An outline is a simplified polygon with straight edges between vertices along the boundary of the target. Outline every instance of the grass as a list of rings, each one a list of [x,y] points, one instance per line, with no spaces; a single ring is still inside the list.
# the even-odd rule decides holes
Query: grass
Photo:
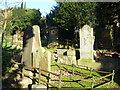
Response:
[[[58,49],[47,49],[45,46],[44,49],[50,51],[52,53],[56,51]]]
[[[69,87],[73,88],[77,87],[82,88],[91,88],[91,86],[92,82],[90,81],[80,81],[80,79],[89,79],[93,80],[91,79],[102,77],[103,74],[96,72],[92,72],[91,74],[95,77],[90,77],[90,71],[81,69],[79,68],[74,67],[66,65],[62,65],[57,63],[52,60],[52,64],[51,69],[54,71],[58,71],[60,66],[62,70],[65,69],[71,71],[71,75],[70,76],[66,76],[62,75],[61,81],[62,79],[61,86],[61,87],[65,88]],[[118,84],[114,82],[115,83],[110,83],[104,86],[100,87],[101,88],[112,88],[119,87],[119,85]],[[96,86],[106,82],[107,79],[107,81],[112,79],[108,78],[105,78],[104,80],[99,80],[94,82],[94,86]],[[58,81],[57,80],[55,84],[58,85]],[[74,74],[72,73],[73,71],[74,69]],[[63,74],[65,73],[64,71]]]
[[[62,80],[63,82],[61,83],[61,87],[72,87],[87,88],[91,88],[91,81],[78,81],[81,79],[87,78],[90,79],[97,78],[102,76],[102,74],[96,72],[92,72],[92,76],[95,76],[90,78],[89,78],[90,74],[90,71],[81,69],[74,67],[73,67],[66,65],[62,65],[57,63],[53,60],[51,60],[52,65],[51,67],[52,71],[58,71],[59,69],[58,65],[59,67],[60,65],[61,69],[65,69],[64,70],[66,69],[70,71],[71,71],[71,75],[69,76],[62,75],[61,81]],[[14,55],[13,52],[8,51],[11,50],[16,50],[16,48],[15,47],[11,47],[13,46],[9,43],[5,41],[4,40],[3,47],[3,60],[2,58],[3,64],[2,62],[3,68],[2,66],[4,73],[5,71],[9,71],[9,70],[11,66],[11,61]],[[114,82],[115,83],[111,83],[101,87],[102,88],[113,88],[118,87],[118,84]],[[98,81],[95,82],[94,85],[97,85],[103,82],[103,81],[98,80]],[[51,52],[55,52],[57,50],[55,49],[47,49]],[[104,79],[106,80],[110,80],[112,79],[106,78]],[[58,85],[58,81],[57,80],[55,84]],[[72,72],[74,69],[74,74],[72,74]],[[81,75],[78,75],[79,74]]]

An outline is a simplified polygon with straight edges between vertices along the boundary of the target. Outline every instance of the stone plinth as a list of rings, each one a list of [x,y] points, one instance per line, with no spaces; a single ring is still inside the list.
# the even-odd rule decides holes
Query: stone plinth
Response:
[[[33,84],[32,86],[32,90],[47,90],[47,86],[40,84],[41,85]]]

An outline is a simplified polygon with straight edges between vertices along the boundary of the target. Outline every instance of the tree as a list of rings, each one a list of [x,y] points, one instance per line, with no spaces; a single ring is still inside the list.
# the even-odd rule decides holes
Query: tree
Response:
[[[8,31],[12,33],[13,35],[17,30],[22,31],[25,29],[27,29],[25,28],[29,25],[39,25],[40,27],[40,22],[41,14],[39,10],[33,9],[28,9],[17,7],[19,8],[16,8],[12,11],[11,22],[9,25],[7,30],[5,31],[9,32]]]
[[[112,2],[108,3],[104,2],[102,3],[98,3],[97,10],[97,16],[96,14],[97,18],[97,22],[100,27],[104,27],[105,29],[110,31],[111,41],[112,39],[112,45],[113,47],[112,48],[118,51],[119,48],[117,47],[120,47],[120,37],[119,39],[120,32],[119,28],[120,30],[120,28],[118,24],[120,23],[120,2]]]
[[[91,25],[92,26],[96,25],[96,15],[95,11],[96,9],[97,3],[93,2],[92,3],[88,2],[83,2],[85,3],[79,2],[59,2],[57,6],[55,6],[53,10],[52,9],[49,15],[47,15],[47,24],[48,22],[49,26],[52,26],[53,25],[58,27],[59,29],[59,37],[60,35],[59,39],[61,39],[63,41],[64,39],[68,39],[70,40],[74,39],[74,28],[76,27],[80,28],[85,24]],[[63,38],[60,38],[61,36]]]
[[[11,13],[14,8],[9,8],[7,2],[8,4],[7,0],[5,0],[5,6],[4,4],[5,9],[3,11],[2,9],[0,13],[2,14],[2,19],[0,23],[1,23],[1,27],[4,27],[2,28],[1,28],[0,32],[2,33],[1,38],[1,46],[2,46],[4,35],[4,34],[6,30],[6,28],[9,22],[11,22],[10,15],[11,17]],[[1,2],[1,4],[2,4],[2,3]]]
[[[6,6],[5,10],[1,10],[2,16],[3,16],[2,21],[2,27],[4,27],[2,33],[2,41],[3,43],[4,33],[7,34],[15,34],[15,33],[17,30],[22,31],[29,25],[39,25],[40,27],[40,22],[41,14],[39,10],[33,9],[27,9],[25,8],[26,2],[25,5],[22,1],[21,6],[22,7],[18,7],[16,6],[12,8],[10,8],[7,6],[7,2],[6,0],[5,5]]]

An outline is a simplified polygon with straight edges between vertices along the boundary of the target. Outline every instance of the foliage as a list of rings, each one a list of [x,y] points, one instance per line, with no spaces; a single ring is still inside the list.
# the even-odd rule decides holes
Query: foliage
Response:
[[[120,2],[100,2],[102,3],[96,2],[58,2],[56,7],[55,5],[54,7],[51,11],[47,16],[47,23],[49,27],[52,26],[57,26],[59,30],[59,43],[62,44],[62,42],[67,42],[65,41],[70,40],[71,45],[72,43],[74,44],[77,42],[74,40],[79,40],[79,38],[75,36],[76,34],[74,33],[75,29],[78,30],[84,25],[87,24],[93,27],[93,28],[98,26],[104,28],[106,30],[110,30],[111,36],[110,34],[112,41],[112,45],[115,45],[111,48],[116,47],[118,47],[117,44],[120,39],[119,40],[119,35],[120,31],[118,29],[120,28],[117,25],[117,23],[120,23],[120,6]]]
[[[13,49],[13,48],[10,43],[5,40],[4,39],[3,46],[2,50],[3,48],[2,53],[2,71],[4,71],[4,74],[7,70],[8,72],[11,66],[10,65],[11,58],[14,56],[9,52],[8,51],[8,50]]]
[[[45,30],[47,27],[46,21],[46,17],[44,15],[42,18],[41,16],[40,23],[41,31]]]
[[[22,52],[21,54],[20,50],[18,50],[14,47],[13,47],[11,43],[4,39],[3,43],[2,52],[2,69],[3,73],[2,71],[3,75],[10,70],[12,63],[11,65],[12,61],[20,62],[21,60],[21,59],[17,57],[20,56],[21,56]]]
[[[94,13],[96,5],[97,5],[96,3],[92,3],[88,2],[84,3],[78,2],[71,2],[67,3],[69,2],[65,3],[67,2],[61,2],[63,3],[58,3],[58,6],[55,6],[54,8],[48,16],[54,21],[55,21],[56,24],[57,22],[58,27],[69,29],[68,27],[71,26],[75,26],[73,27],[77,26],[81,26],[83,24],[94,25],[95,23],[95,18],[96,20],[95,15],[95,13]],[[72,23],[73,22],[75,23]]]
[[[95,8],[97,4],[98,3],[93,2],[93,3],[88,2],[84,3],[80,2],[59,2],[57,6],[54,6],[54,7],[51,11],[49,15],[47,15],[47,22],[48,26],[57,26],[59,30],[59,41],[63,41],[61,43],[66,41],[68,40],[72,41],[69,43],[74,43],[75,33],[74,35],[75,27],[80,28],[85,24],[87,24],[93,26],[95,25],[96,18],[95,14],[97,14],[93,12],[95,12]]]
[[[15,34],[15,33],[17,30],[22,31],[25,29],[27,29],[25,28],[29,25],[40,25],[40,21],[41,15],[40,11],[35,9],[28,9],[17,7],[19,8],[15,8],[12,10],[12,14],[8,23],[7,24],[6,33]]]
[[[110,3],[111,2],[108,3],[104,2],[102,3],[98,3],[97,10],[97,21],[100,26],[108,25],[112,25],[117,22],[115,20],[119,18],[120,18],[119,16],[120,10],[120,8],[117,7],[120,7],[120,2],[116,2]],[[116,18],[117,15],[118,18]]]
[[[97,15],[96,13],[97,19],[97,23],[100,27],[104,27],[106,29],[104,30],[109,30],[110,32],[110,38],[112,42],[112,49],[116,50],[116,51],[120,52],[119,49],[120,45],[119,44],[120,40],[119,36],[120,32],[119,28],[120,30],[120,27],[116,25],[118,24],[116,23],[120,23],[120,7],[119,9],[120,5],[120,2],[111,2],[107,3],[105,2],[101,2],[103,3],[98,3],[97,10],[96,9]]]

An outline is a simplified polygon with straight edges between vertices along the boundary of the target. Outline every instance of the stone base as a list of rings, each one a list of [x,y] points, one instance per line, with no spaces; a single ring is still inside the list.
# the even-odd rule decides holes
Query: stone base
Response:
[[[93,60],[83,59],[79,59],[78,61],[78,65],[81,67],[85,68],[88,67],[90,69],[91,68],[95,70],[99,70],[101,67],[101,63],[96,62]]]
[[[42,90],[40,89],[44,90],[47,90],[47,86],[40,84],[41,85],[33,84],[32,86],[32,90],[39,90],[37,89]]]
[[[28,88],[28,85],[31,84],[32,84],[32,80],[26,77],[22,78],[18,81],[18,85],[19,84],[21,88]]]

